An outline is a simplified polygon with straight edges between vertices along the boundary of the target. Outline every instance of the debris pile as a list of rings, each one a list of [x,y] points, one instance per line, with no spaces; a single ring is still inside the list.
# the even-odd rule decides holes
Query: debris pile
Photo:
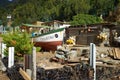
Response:
[[[72,62],[75,61],[75,57],[76,59],[78,54],[76,49],[72,49],[69,51],[61,49],[57,49],[59,50],[56,50],[55,55],[55,57],[51,58],[50,61],[53,62],[51,61],[60,62],[62,64],[68,63],[72,61]],[[81,62],[79,60],[76,62]]]
[[[74,66],[64,66],[63,68],[53,69],[46,70],[43,68],[38,67],[37,70],[37,80],[92,80],[93,78],[93,69],[92,69],[86,64],[78,64]]]
[[[23,65],[21,64],[16,64],[10,68],[8,68],[8,58],[6,57],[5,56],[2,60],[3,63],[7,69],[6,71],[7,75],[8,76],[10,80],[24,80],[24,79],[19,72],[19,68],[23,68]]]
[[[24,79],[20,73],[19,72],[19,68],[21,68],[21,66],[19,65],[15,65],[12,67],[7,69],[7,76],[8,76],[10,80],[24,80]]]

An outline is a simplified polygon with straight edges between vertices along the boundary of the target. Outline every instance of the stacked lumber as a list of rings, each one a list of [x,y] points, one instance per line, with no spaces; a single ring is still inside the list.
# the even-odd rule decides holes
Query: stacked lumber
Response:
[[[109,55],[113,57],[115,59],[120,59],[120,48],[113,48],[109,50],[108,51]]]

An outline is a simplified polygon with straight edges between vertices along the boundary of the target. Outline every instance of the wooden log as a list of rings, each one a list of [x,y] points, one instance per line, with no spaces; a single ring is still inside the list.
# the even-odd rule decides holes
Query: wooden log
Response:
[[[120,49],[118,48],[114,48],[115,53],[116,55],[116,59],[120,59]]]
[[[30,76],[28,76],[28,75],[24,70],[23,71],[21,67],[19,70],[19,72],[23,77],[25,80],[31,80]]]
[[[68,63],[80,63],[80,60],[68,60]]]

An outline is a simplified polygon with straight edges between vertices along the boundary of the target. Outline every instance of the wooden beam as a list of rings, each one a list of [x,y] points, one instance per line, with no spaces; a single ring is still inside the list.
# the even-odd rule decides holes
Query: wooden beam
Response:
[[[21,75],[22,75],[25,80],[31,80],[30,76],[23,70],[22,69],[21,67],[19,70],[19,71]]]
[[[119,54],[120,50],[119,48],[115,48],[114,50],[116,55],[116,58],[119,59],[120,59],[120,52]]]

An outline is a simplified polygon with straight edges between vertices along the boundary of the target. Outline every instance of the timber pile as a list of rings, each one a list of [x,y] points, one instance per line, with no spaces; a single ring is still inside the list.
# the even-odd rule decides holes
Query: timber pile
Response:
[[[108,51],[109,55],[115,59],[120,59],[120,48],[113,48],[109,50]]]

